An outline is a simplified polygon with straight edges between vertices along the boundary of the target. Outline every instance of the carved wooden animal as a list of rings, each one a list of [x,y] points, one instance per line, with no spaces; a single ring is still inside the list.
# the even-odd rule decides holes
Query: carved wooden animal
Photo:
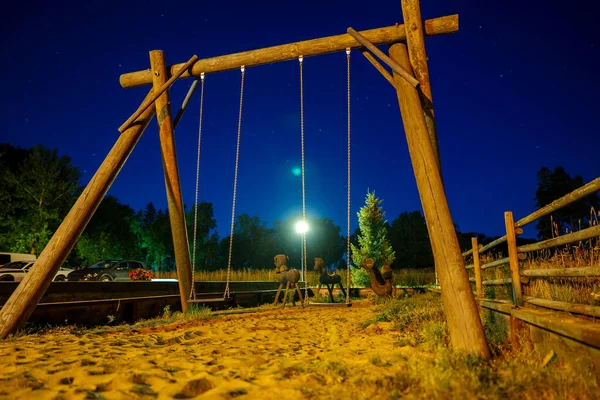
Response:
[[[291,286],[295,287],[300,299],[301,306],[304,307],[303,297],[299,288],[298,283],[301,274],[295,269],[288,269],[286,264],[289,259],[286,255],[282,254],[274,256],[274,263],[276,267],[276,273],[280,274],[279,281],[280,284],[275,297],[274,304],[275,306],[278,302],[281,290],[284,284],[286,285],[282,308],[285,308],[288,291]],[[295,300],[292,298],[293,305],[295,305]]]
[[[370,258],[365,258],[361,266],[369,272],[371,284],[371,287],[376,294],[381,297],[390,297],[392,293],[392,272],[391,268],[387,265],[382,266],[381,273],[374,264],[374,260]]]
[[[346,296],[346,292],[342,284],[342,279],[340,275],[336,273],[332,275],[327,272],[323,258],[315,258],[314,263],[314,269],[320,273],[319,284],[316,293],[320,291],[322,285],[326,286],[328,290],[331,302],[335,303],[332,293],[332,291],[337,283],[338,284],[345,297]]]

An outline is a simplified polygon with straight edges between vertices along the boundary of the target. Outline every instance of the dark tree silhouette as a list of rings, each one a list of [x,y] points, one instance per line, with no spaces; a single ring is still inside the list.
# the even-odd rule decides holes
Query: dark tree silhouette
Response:
[[[536,225],[539,239],[547,239],[553,237],[556,232],[553,229],[551,221],[556,224],[556,228],[560,234],[564,234],[565,230],[575,231],[587,226],[591,207],[598,209],[599,200],[597,194],[594,193],[552,213],[551,217],[549,216],[539,219]],[[563,167],[559,166],[552,171],[546,167],[542,167],[537,174],[537,187],[535,197],[536,203],[536,207],[540,208],[563,196],[584,185],[583,179],[579,174],[572,177],[565,171]]]

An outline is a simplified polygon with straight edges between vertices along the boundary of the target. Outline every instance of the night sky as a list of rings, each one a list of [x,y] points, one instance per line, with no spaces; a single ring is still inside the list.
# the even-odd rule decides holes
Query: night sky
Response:
[[[597,61],[600,57],[599,11],[593,0],[569,2],[422,0],[423,19],[459,13],[460,28],[457,34],[427,38],[426,43],[446,190],[453,218],[462,231],[479,231],[491,236],[504,234],[503,211],[512,210],[517,220],[534,210],[536,173],[542,165],[552,168],[562,164],[570,175],[581,174],[586,182],[600,175],[598,121],[600,78]],[[30,1],[19,1],[3,7],[1,18],[3,80],[1,141],[28,148],[40,143],[70,157],[83,172],[82,183],[86,185],[119,135],[117,130],[145,97],[148,87],[124,89],[119,86],[119,74],[149,68],[149,50],[164,49],[169,64],[187,61],[194,54],[202,58],[343,33],[350,25],[358,31],[402,22],[400,1],[359,2],[333,0],[294,2],[268,1],[230,2],[106,1],[55,1],[51,7]],[[256,215],[271,224],[301,211],[300,177],[292,173],[300,164],[299,83],[297,61],[247,68],[238,190],[237,213]],[[357,51],[352,51],[352,230],[358,226],[356,215],[369,188],[382,198],[389,222],[401,211],[421,210],[394,89]],[[346,231],[346,54],[340,53],[305,59],[306,188],[308,215],[330,217]],[[230,71],[207,76],[200,181],[200,200],[213,202],[220,235],[225,236],[229,230],[239,95],[240,71]],[[149,202],[166,209],[166,198],[156,123],[154,119],[108,193],[137,210]],[[194,200],[199,91],[175,134],[185,204],[191,206]],[[192,79],[179,81],[171,92],[174,113],[178,109]]]

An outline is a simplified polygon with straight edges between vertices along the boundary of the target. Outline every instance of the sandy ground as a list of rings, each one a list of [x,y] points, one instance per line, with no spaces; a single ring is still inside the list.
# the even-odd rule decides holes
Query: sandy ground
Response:
[[[248,399],[361,399],[388,398],[384,382],[398,376],[406,366],[402,352],[408,350],[393,345],[397,334],[389,323],[377,323],[365,329],[360,328],[361,323],[374,317],[376,308],[365,299],[354,303],[352,308],[301,308],[289,306],[284,310],[270,308],[254,313],[220,315],[208,320],[177,323],[155,327],[103,332],[83,331],[75,334],[57,330],[50,334],[30,335],[0,342],[0,399],[167,399],[180,398],[225,399],[233,398]]]

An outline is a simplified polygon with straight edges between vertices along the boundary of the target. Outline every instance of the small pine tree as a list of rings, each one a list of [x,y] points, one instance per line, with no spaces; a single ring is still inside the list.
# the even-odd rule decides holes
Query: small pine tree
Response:
[[[384,220],[385,214],[382,210],[381,203],[383,202],[375,196],[375,192],[368,192],[367,193],[365,204],[357,214],[359,222],[358,246],[351,244],[351,257],[354,264],[362,272],[361,266],[365,258],[372,258],[375,262],[375,266],[391,265],[395,258],[395,254],[387,238],[387,234],[386,221]],[[353,272],[353,281],[356,280],[358,284],[364,279],[358,271]]]

